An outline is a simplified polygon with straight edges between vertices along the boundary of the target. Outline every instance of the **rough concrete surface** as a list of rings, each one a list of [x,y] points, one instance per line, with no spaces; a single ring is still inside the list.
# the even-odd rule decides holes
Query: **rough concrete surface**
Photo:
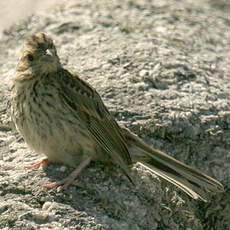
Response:
[[[0,189],[0,229],[55,229],[104,230],[111,229],[134,230],[205,229],[230,230],[230,3],[226,0],[205,0],[201,1],[183,0],[126,0],[122,1],[108,0],[84,1],[64,0],[55,2],[47,8],[35,8],[25,14],[19,13],[20,17],[10,23],[5,22],[0,37]],[[70,186],[66,192],[55,189],[47,190],[40,186],[66,177],[73,169],[58,165],[30,170],[23,169],[25,165],[38,161],[44,157],[30,150],[15,130],[10,120],[10,78],[15,69],[24,40],[32,33],[44,31],[54,38],[62,63],[71,70],[78,73],[98,90],[109,109],[118,120],[144,139],[149,144],[204,172],[220,181],[225,187],[225,192],[212,197],[208,203],[193,200],[178,189],[159,178],[137,164],[131,170],[137,186],[133,186],[116,166],[97,163],[92,163],[80,176],[78,181],[83,184],[82,188]],[[10,15],[12,9],[16,10],[15,6],[5,11]]]

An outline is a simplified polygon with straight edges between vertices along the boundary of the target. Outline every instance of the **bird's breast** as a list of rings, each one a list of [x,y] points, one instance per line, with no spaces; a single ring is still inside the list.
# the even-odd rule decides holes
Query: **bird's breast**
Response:
[[[18,130],[22,135],[29,146],[37,152],[45,154],[50,161],[62,163],[72,166],[77,165],[86,155],[93,154],[95,150],[95,143],[90,136],[87,129],[83,125],[79,119],[77,113],[73,114],[65,105],[59,97],[58,89],[56,89],[48,85],[44,86],[38,83],[35,87],[34,85],[25,89],[23,93],[14,94],[12,101],[12,114],[13,120]]]

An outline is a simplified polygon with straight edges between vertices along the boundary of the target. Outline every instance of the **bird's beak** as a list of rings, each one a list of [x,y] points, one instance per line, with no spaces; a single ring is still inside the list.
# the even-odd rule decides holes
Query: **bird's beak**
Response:
[[[48,62],[52,62],[56,59],[55,50],[53,49],[47,49],[43,57],[42,58],[43,61]]]

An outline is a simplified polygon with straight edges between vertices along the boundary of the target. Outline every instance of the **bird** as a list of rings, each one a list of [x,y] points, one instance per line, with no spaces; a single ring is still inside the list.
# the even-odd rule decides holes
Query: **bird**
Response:
[[[120,125],[106,107],[97,91],[77,74],[70,71],[62,66],[53,41],[51,37],[44,33],[40,32],[31,35],[25,40],[21,56],[18,62],[15,73],[12,77],[11,102],[11,116],[17,130],[21,134],[28,146],[36,152],[48,156],[44,160],[33,164],[27,168],[34,168],[46,163],[58,163],[69,166],[74,168],[73,172],[62,180],[43,186],[47,188],[52,188],[56,186],[62,186],[66,187],[74,182],[76,178],[87,165],[92,161],[110,162],[118,165],[130,181],[134,183],[130,172],[130,168],[134,164],[138,163],[157,175],[178,187],[193,198],[208,202],[210,196],[225,190],[221,183],[207,175],[177,160],[165,153],[155,149],[147,144],[127,128]]]

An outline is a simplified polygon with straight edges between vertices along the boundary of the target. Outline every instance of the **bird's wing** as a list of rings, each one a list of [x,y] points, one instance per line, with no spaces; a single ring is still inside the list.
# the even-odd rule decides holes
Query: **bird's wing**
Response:
[[[61,79],[63,87],[60,95],[65,105],[80,119],[82,123],[88,130],[90,134],[94,139],[109,155],[115,163],[116,163],[125,171],[126,175],[130,178],[127,165],[131,165],[132,161],[123,136],[119,126],[112,115],[108,111],[96,90],[94,89],[87,83],[78,77],[78,76],[71,73],[64,69],[62,74],[61,72]]]

